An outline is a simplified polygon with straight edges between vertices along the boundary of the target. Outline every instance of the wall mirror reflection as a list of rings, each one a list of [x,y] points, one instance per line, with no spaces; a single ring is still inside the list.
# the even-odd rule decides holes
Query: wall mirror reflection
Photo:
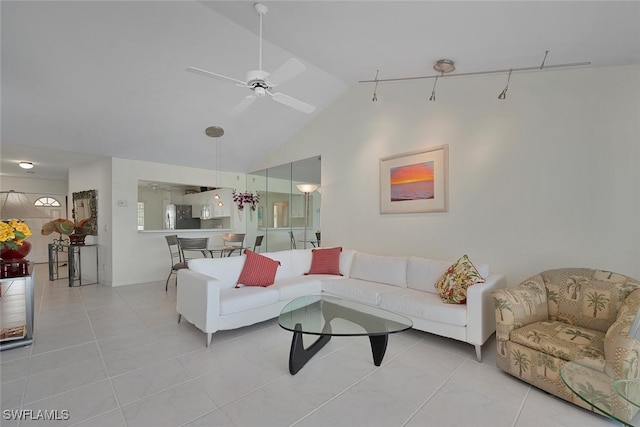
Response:
[[[318,238],[321,232],[321,217],[320,213],[321,201],[321,159],[320,155],[254,172],[247,176],[247,186],[248,190],[257,192],[260,196],[256,226],[256,230],[247,231],[253,234],[264,235],[263,245],[269,251],[283,250],[293,248],[307,248],[319,245]],[[307,194],[297,188],[297,184],[314,184],[315,189]]]
[[[233,203],[232,198],[232,189],[227,188],[207,187],[154,181],[138,180],[138,230],[153,231],[161,230],[212,229],[228,230],[232,228],[231,208]]]
[[[73,206],[72,211],[72,216],[74,223],[78,226],[82,227],[84,234],[91,235],[98,235],[97,210],[97,197],[96,190],[87,190],[89,191],[74,192],[72,195]]]

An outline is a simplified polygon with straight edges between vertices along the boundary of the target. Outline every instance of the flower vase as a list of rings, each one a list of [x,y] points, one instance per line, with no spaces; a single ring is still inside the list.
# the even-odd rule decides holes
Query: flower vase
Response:
[[[5,245],[0,251],[0,258],[2,258],[3,263],[16,263],[25,261],[25,258],[29,253],[31,249],[31,243],[27,241],[23,241],[21,245],[16,249],[11,249]]]
[[[31,249],[31,243],[25,241],[16,249],[12,249],[4,245],[0,251],[0,278],[22,277],[28,274],[28,262],[24,259],[29,253]]]

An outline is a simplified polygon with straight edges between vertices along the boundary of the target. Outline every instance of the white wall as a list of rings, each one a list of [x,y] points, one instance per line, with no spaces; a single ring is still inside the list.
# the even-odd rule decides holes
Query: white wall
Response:
[[[604,67],[513,74],[506,101],[496,100],[506,81],[506,75],[445,78],[437,81],[437,102],[428,102],[433,80],[378,85],[378,103],[371,103],[373,85],[356,85],[264,162],[263,168],[320,154],[322,158],[322,246],[339,245],[380,254],[415,255],[454,260],[466,253],[478,263],[489,263],[493,271],[505,274],[510,286],[546,268],[582,266],[606,269],[640,278],[640,173],[640,66]],[[449,212],[443,213],[380,215],[379,210],[379,158],[442,144],[449,144]]]
[[[111,172],[112,162],[109,157],[98,161],[75,166],[69,169],[69,191],[68,195],[69,209],[68,218],[71,218],[73,201],[72,194],[76,192],[96,190],[97,198],[97,212],[98,234],[94,236],[86,236],[85,243],[98,243],[98,278],[100,283],[111,283],[112,278],[111,261],[112,235],[111,231],[112,217],[112,199]],[[83,258],[83,269],[93,267],[94,261],[84,263],[87,258]],[[88,247],[86,256],[90,257],[94,256],[92,251]]]

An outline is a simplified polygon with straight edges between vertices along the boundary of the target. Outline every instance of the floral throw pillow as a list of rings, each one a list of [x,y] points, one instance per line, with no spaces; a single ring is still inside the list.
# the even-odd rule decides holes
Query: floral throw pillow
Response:
[[[443,302],[453,304],[466,304],[467,288],[473,284],[486,282],[465,254],[445,272],[438,281],[435,286]]]

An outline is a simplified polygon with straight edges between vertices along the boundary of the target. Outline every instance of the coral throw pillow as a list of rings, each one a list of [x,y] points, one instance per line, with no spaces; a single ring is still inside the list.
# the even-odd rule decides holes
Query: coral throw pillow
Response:
[[[281,266],[280,262],[254,252],[246,248],[245,250],[246,259],[241,273],[236,285],[236,289],[240,285],[268,287],[274,283],[278,266]]]
[[[464,255],[444,273],[435,285],[443,302],[454,304],[466,304],[467,288],[477,283],[483,283],[485,281],[466,255]]]
[[[312,249],[312,261],[310,271],[306,275],[315,274],[342,275],[340,272],[340,254],[342,251],[342,247],[334,247],[336,248],[322,249]]]

